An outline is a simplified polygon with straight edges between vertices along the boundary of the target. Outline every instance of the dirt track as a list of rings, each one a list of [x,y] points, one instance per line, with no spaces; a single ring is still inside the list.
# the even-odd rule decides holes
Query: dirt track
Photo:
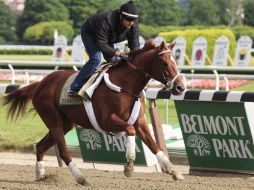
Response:
[[[179,182],[174,182],[170,175],[159,173],[137,173],[131,178],[126,178],[122,172],[103,171],[91,169],[81,169],[82,172],[91,185],[86,187],[78,185],[74,180],[67,168],[46,167],[46,169],[48,176],[44,181],[35,181],[35,174],[33,166],[17,165],[10,165],[0,164],[0,189],[16,189],[14,190],[23,189],[32,190],[36,189],[40,190],[45,189],[49,190],[72,189],[87,189],[91,190],[106,189],[126,189],[136,190],[134,189],[142,190],[146,189],[153,190],[173,189],[178,190],[178,189],[213,190],[235,190],[239,189],[246,190],[254,190],[254,176],[244,175],[220,174],[216,174],[215,176],[205,177],[185,175],[186,180]]]

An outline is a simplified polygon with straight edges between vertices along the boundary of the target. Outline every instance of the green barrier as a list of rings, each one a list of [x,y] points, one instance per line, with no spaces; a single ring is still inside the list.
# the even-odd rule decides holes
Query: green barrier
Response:
[[[88,129],[83,128],[79,126],[76,127],[79,142],[82,156],[84,161],[87,162],[113,163],[121,164],[126,163],[126,150],[127,134],[120,137],[113,136],[100,133],[94,130]],[[157,160],[156,157],[138,137],[136,137],[136,157],[135,164],[139,165],[143,165],[150,166],[157,164]]]
[[[254,173],[254,93],[250,92],[218,91],[205,90],[201,91],[193,90],[187,90],[180,96],[174,96],[168,90],[148,89],[146,92],[146,97],[151,101],[158,99],[171,99],[175,100],[175,104],[178,117],[183,135],[186,151],[190,167],[190,170],[200,170],[221,171],[247,173]]]
[[[204,170],[227,171],[250,173],[254,173],[254,150],[253,137],[254,127],[253,122],[254,104],[249,102],[242,103],[214,102],[186,101],[175,101],[176,108],[184,139],[187,155],[191,170],[199,169]]]

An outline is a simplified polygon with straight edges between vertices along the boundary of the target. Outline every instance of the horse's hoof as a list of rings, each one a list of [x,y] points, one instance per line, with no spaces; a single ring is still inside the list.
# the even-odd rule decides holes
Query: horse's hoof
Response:
[[[43,175],[41,176],[36,176],[36,181],[40,181],[46,179],[47,177],[47,175]]]
[[[82,176],[78,178],[77,183],[84,186],[90,186],[90,185],[83,176]]]
[[[124,169],[124,173],[126,177],[132,177],[134,172],[134,163],[132,162],[127,162],[129,163],[125,164]]]
[[[185,179],[181,173],[175,170],[173,170],[172,173],[172,178],[175,180],[177,180],[181,181]]]

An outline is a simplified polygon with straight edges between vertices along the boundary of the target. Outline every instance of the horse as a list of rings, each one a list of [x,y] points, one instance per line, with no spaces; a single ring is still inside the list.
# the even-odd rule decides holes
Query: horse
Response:
[[[111,83],[121,89],[117,92],[109,88],[104,80],[101,81],[91,97],[91,101],[97,121],[103,131],[107,133],[115,133],[124,132],[127,134],[126,155],[126,163],[124,167],[124,174],[129,177],[134,173],[134,163],[136,154],[135,149],[135,137],[136,135],[146,144],[153,154],[155,154],[162,169],[166,173],[171,174],[175,180],[183,180],[184,178],[180,172],[175,169],[168,157],[156,143],[151,135],[145,116],[145,100],[143,91],[150,79],[154,79],[165,85],[165,87],[171,89],[171,93],[175,95],[180,95],[185,89],[183,84],[183,80],[179,74],[176,61],[173,55],[172,50],[175,44],[162,43],[156,47],[152,41],[148,40],[144,48],[129,53],[127,62],[111,67],[107,72]],[[4,96],[4,105],[9,105],[7,117],[12,120],[24,116],[28,107],[28,101],[32,101],[33,107],[49,130],[47,134],[36,144],[36,179],[42,179],[46,176],[43,162],[43,158],[47,150],[51,147],[56,144],[59,150],[59,155],[69,169],[77,183],[84,185],[89,184],[78,168],[72,161],[72,159],[67,150],[64,135],[70,131],[76,124],[89,129],[95,129],[82,105],[72,106],[60,106],[58,102],[61,90],[66,80],[76,71],[55,71],[47,76],[39,82],[33,83],[17,90],[10,94]],[[133,122],[127,121],[132,117]],[[131,116],[136,114],[136,118]]]

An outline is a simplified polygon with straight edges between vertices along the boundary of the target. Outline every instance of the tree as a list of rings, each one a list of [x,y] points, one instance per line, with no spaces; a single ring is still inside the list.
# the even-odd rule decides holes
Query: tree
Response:
[[[94,150],[100,150],[101,148],[102,141],[100,137],[96,131],[94,130],[89,129],[85,129],[81,131],[80,136],[80,140],[86,143],[86,145],[87,149]]]
[[[213,0],[214,2],[214,4],[216,4],[218,8],[218,13],[217,15],[219,19],[219,24],[227,25],[229,24],[229,20],[230,4],[231,0]]]
[[[245,24],[250,26],[254,26],[254,14],[253,10],[254,6],[254,0],[245,0],[244,3],[244,22]]]
[[[193,134],[193,135],[188,136],[186,144],[188,145],[186,146],[193,148],[194,155],[199,156],[205,156],[210,155],[210,147],[209,143],[207,139],[200,135]]]
[[[13,13],[10,8],[1,1],[0,2],[0,35],[0,39],[1,37],[3,41],[15,41],[17,37],[16,36],[15,31],[16,17]]]
[[[70,14],[70,18],[73,22],[73,26],[76,34],[80,33],[80,28],[83,22],[91,16],[101,11],[108,11],[113,10],[119,8],[123,0],[113,0],[109,1],[101,0],[85,0],[87,1],[81,0],[60,0],[69,10]]]
[[[228,24],[229,26],[238,25],[242,25],[243,23],[243,13],[242,0],[231,0],[229,1],[228,16],[228,20],[229,20]]]
[[[140,13],[140,22],[144,24],[156,26],[165,25],[177,25],[179,24],[180,16],[180,8],[175,0],[149,0],[151,1],[143,0],[136,0],[135,3],[136,3]]]
[[[42,0],[38,1],[32,0],[26,0],[25,3],[25,7],[23,13],[20,18],[18,22],[17,28],[18,30],[18,35],[23,38],[23,34],[26,28],[40,22],[45,21],[68,21],[69,19],[69,12],[67,8],[59,1],[61,0]]]
[[[68,23],[63,21],[51,21],[49,22],[41,22],[27,28],[23,36],[23,39],[27,42],[31,44],[53,44],[54,40],[54,36],[53,35],[55,30],[57,30],[60,35],[64,35],[68,40],[69,41],[71,41],[73,37],[73,30],[72,26]]]
[[[80,33],[80,28],[83,22],[90,16],[96,13],[98,9],[100,0],[95,1],[93,0],[85,0],[87,1],[81,0],[61,0],[65,5],[68,9],[70,14],[70,20],[72,20],[74,29],[76,34],[79,33]]]
[[[184,15],[187,19],[186,18],[186,23],[182,23],[185,25],[215,25],[220,23],[220,20],[218,16],[219,8],[218,10],[218,5],[213,2],[213,0],[205,0],[207,1],[201,0],[189,0],[188,3],[188,7],[186,13],[186,15]]]
[[[108,11],[112,10],[119,9],[122,4],[126,2],[126,0],[112,0],[108,1],[102,0],[100,4],[99,12],[100,11]]]

